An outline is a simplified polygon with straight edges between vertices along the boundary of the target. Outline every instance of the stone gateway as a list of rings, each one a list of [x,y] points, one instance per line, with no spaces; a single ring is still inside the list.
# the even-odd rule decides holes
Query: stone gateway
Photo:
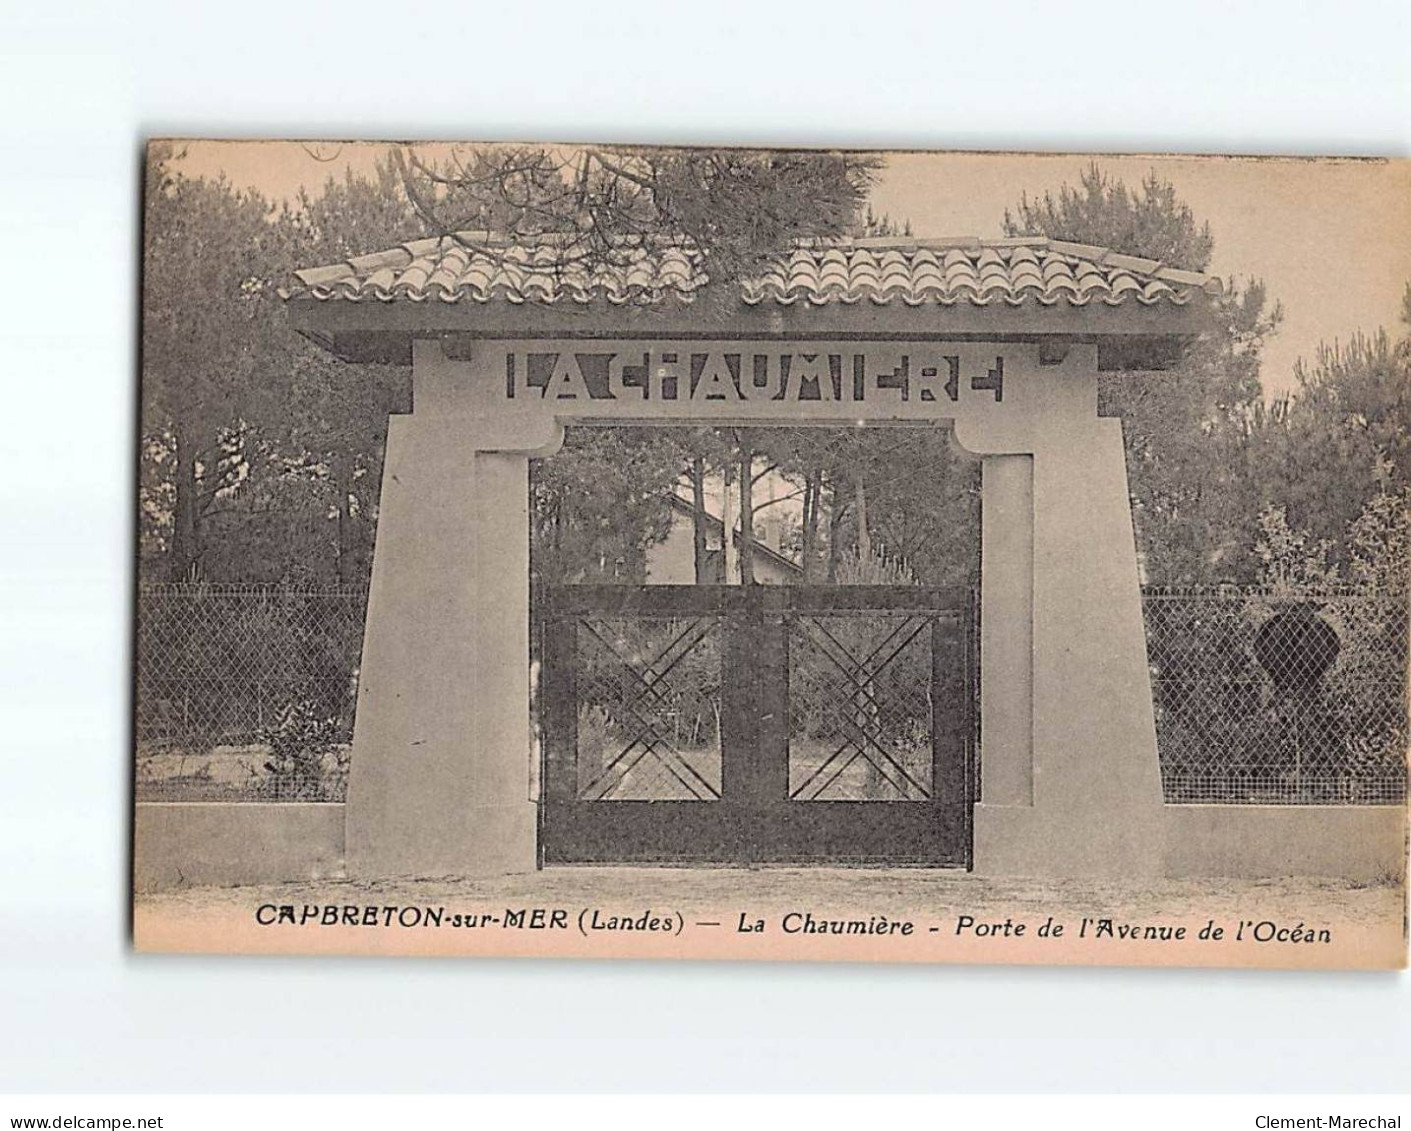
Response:
[[[1041,239],[871,240],[799,246],[787,261],[738,287],[704,287],[690,250],[640,247],[627,265],[571,285],[520,247],[488,249],[485,234],[427,240],[300,274],[287,303],[296,326],[338,357],[410,365],[414,408],[391,419],[360,681],[345,833],[350,873],[365,877],[512,872],[533,869],[543,860],[547,786],[531,735],[528,462],[555,453],[567,424],[625,422],[673,427],[710,424],[944,427],[983,463],[977,682],[978,744],[938,752],[918,790],[938,793],[950,765],[964,769],[940,806],[915,811],[918,831],[963,807],[964,861],[980,873],[1132,877],[1162,869],[1162,795],[1120,421],[1097,415],[1098,373],[1167,368],[1203,327],[1218,281],[1100,248]],[[776,775],[747,773],[715,791],[734,819],[769,812],[757,825],[701,825],[703,837],[734,827],[792,840],[779,857],[826,863],[836,830]],[[657,844],[689,842],[698,806],[640,825],[644,860]],[[864,825],[852,824],[848,859],[870,859]]]

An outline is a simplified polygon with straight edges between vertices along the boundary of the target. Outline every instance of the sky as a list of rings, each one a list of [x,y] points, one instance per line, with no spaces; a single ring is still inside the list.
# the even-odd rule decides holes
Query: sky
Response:
[[[1398,330],[1403,288],[1411,278],[1411,161],[1161,157],[904,152],[889,155],[871,195],[874,212],[910,220],[916,236],[1001,236],[1003,215],[1026,192],[1032,197],[1076,181],[1094,159],[1111,175],[1135,187],[1151,169],[1170,182],[1199,219],[1209,222],[1215,241],[1211,272],[1236,279],[1261,278],[1284,309],[1284,323],[1266,345],[1261,375],[1267,395],[1291,389],[1296,358],[1313,356],[1320,341],[1347,340],[1355,331]],[[225,175],[233,184],[256,188],[272,199],[292,199],[302,185],[314,193],[328,175],[341,176],[347,168],[367,173],[387,150],[386,143],[305,143],[189,142],[182,168],[189,175]]]

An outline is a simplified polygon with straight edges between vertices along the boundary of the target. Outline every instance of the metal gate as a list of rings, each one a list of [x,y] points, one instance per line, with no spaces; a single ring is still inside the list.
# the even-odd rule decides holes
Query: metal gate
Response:
[[[813,862],[970,866],[973,769],[970,602],[962,592],[915,587],[643,586],[559,586],[536,594],[542,658],[541,721],[544,759],[540,846],[544,863]]]

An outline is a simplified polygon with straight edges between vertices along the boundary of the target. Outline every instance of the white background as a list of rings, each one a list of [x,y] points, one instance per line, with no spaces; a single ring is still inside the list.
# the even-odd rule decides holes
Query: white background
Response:
[[[5,418],[0,429],[0,1091],[635,1089],[821,1089],[1375,1091],[1406,1087],[1411,1060],[1411,992],[1404,976],[1228,972],[135,958],[125,943],[130,609],[133,510],[139,141],[149,135],[435,137],[1403,155],[1411,135],[1411,5],[1157,2],[1017,5],[733,3],[576,5],[356,2],[7,3],[0,27],[0,370]],[[1328,248],[1329,277],[1356,269]]]

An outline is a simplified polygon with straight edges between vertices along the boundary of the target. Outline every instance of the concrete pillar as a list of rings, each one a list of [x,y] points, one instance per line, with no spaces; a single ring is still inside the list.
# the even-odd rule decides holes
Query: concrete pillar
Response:
[[[1125,877],[1160,874],[1163,848],[1162,798],[1134,536],[1132,527],[1120,420],[1090,419],[1076,432],[1061,432],[1061,442],[1036,444],[1033,462],[1032,716],[1033,724],[1031,804],[1022,803],[1023,776],[1013,767],[1015,720],[984,719],[984,743],[999,729],[1002,794],[990,795],[992,749],[982,744],[985,792],[975,812],[975,870],[994,875]],[[988,621],[998,610],[987,604],[981,615]]]
[[[982,733],[981,797],[988,806],[1027,806],[1033,803],[1033,567],[1034,560],[1033,463],[1032,455],[987,455],[982,462],[980,713]]]
[[[391,419],[373,570],[363,648],[346,820],[348,871],[356,877],[419,876],[527,871],[537,866],[536,807],[532,794],[528,639],[528,457],[554,451],[563,434],[554,422],[497,420],[492,427],[477,418],[436,413]]]

